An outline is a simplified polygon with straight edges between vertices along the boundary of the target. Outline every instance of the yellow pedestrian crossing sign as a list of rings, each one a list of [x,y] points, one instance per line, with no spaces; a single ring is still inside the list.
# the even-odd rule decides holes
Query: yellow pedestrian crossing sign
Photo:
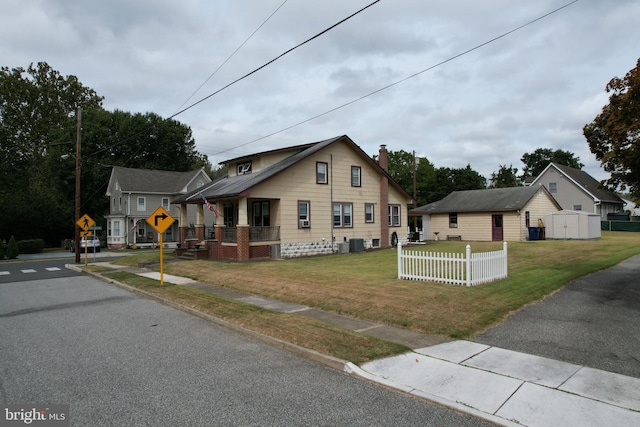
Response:
[[[158,233],[162,233],[168,229],[172,225],[175,220],[162,206],[159,206],[146,220]]]
[[[77,225],[82,229],[85,231],[89,231],[89,229],[95,225],[95,221],[90,217],[86,214],[85,214],[77,221]]]

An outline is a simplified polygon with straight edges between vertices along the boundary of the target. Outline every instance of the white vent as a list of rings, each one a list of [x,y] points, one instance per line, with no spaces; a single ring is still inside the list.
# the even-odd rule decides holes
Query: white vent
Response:
[[[309,220],[300,220],[300,227],[303,228],[310,228],[310,224]]]

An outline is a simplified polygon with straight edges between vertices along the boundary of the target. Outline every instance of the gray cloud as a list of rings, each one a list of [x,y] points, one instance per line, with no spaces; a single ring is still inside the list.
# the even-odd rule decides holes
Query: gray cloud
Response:
[[[510,35],[359,102],[282,133],[251,144],[247,142],[311,118],[448,59],[565,4],[557,0],[521,3],[506,0],[430,2],[385,0],[245,80],[177,117],[193,129],[198,150],[210,156],[213,163],[243,154],[347,134],[369,154],[375,154],[382,142],[392,150],[415,151],[439,167],[471,167],[487,177],[505,163],[521,169],[520,156],[539,147],[570,150],[580,157],[587,171],[600,180],[607,176],[594,159],[582,135],[582,127],[596,116],[608,99],[603,88],[612,77],[624,75],[638,60],[640,3],[632,1],[581,0],[563,10]],[[9,3],[0,17],[0,56],[7,67],[27,66],[32,62],[45,61],[65,75],[72,74],[104,96],[106,108],[171,115],[240,44],[283,2],[279,0],[207,1],[203,0],[163,1],[38,0]],[[248,72],[369,3],[365,1],[341,1],[305,2],[290,0],[260,30],[189,102],[194,102]]]

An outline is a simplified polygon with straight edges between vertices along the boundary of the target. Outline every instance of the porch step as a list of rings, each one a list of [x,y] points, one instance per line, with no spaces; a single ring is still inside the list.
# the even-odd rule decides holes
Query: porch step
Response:
[[[186,251],[180,256],[178,258],[185,260],[195,260],[195,250],[194,250],[191,249]]]

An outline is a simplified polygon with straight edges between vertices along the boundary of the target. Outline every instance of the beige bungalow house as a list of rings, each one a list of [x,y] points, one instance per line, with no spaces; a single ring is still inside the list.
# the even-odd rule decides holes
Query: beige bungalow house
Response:
[[[117,167],[113,166],[105,196],[109,198],[109,214],[105,216],[107,224],[107,246],[112,249],[116,249],[134,245],[143,246],[150,246],[159,241],[157,232],[145,221],[160,205],[174,217],[178,216],[179,212],[173,204],[175,199],[191,192],[212,181],[203,168],[196,170],[185,172]],[[178,235],[177,223],[173,223],[163,234],[163,241],[170,244],[177,243]],[[191,223],[195,223],[195,210],[186,220]],[[205,220],[213,224],[213,214],[208,214]]]
[[[597,180],[585,172],[581,170],[551,162],[540,175],[535,178],[531,185],[535,186],[542,185],[546,187],[552,195],[565,210],[578,211],[598,214],[603,221],[608,219],[608,215],[624,213],[625,202],[616,194],[601,187]]]
[[[472,241],[523,241],[529,238],[529,227],[538,227],[547,214],[561,210],[559,205],[543,185],[533,187],[518,187],[460,191],[455,191],[439,201],[413,209],[408,213],[413,216],[422,216],[425,240],[450,239]]]
[[[413,199],[387,174],[388,158],[385,146],[380,147],[379,165],[347,136],[343,135],[323,141],[248,155],[226,161],[229,171],[228,176],[208,184],[174,202],[180,206],[179,224],[181,248],[177,250],[179,256],[188,251],[198,259],[230,259],[243,261],[260,258],[284,258],[348,251],[360,251],[368,248],[389,246],[393,238],[403,237],[408,205]],[[188,224],[187,215],[189,206],[196,205],[196,239],[189,239],[187,233]],[[213,235],[206,234],[203,213],[207,211],[214,211],[218,214]]]

